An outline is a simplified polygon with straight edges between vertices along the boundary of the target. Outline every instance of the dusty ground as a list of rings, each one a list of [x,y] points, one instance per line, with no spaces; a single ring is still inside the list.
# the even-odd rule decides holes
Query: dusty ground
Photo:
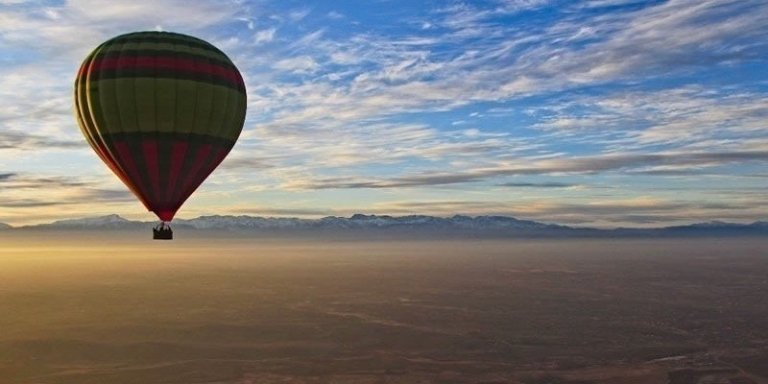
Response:
[[[150,242],[144,233],[113,234],[101,238],[79,233],[19,234],[0,234],[0,383],[571,383],[768,383],[768,239],[648,240],[483,240],[378,242],[183,238],[170,242]]]

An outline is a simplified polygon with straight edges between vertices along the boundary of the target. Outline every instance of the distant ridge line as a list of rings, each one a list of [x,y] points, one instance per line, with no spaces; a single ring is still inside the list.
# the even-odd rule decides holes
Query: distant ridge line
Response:
[[[270,234],[291,233],[391,233],[404,235],[427,236],[444,234],[453,235],[508,237],[637,236],[657,236],[768,235],[768,222],[761,221],[745,224],[715,221],[685,225],[650,228],[624,228],[604,229],[584,227],[575,227],[514,218],[509,216],[487,215],[476,216],[458,215],[443,217],[424,215],[391,216],[387,215],[367,215],[358,213],[348,217],[328,216],[316,219],[304,219],[292,217],[269,217],[242,215],[218,215],[202,216],[192,219],[176,219],[172,224],[175,229],[234,231]],[[0,230],[136,230],[149,228],[154,222],[128,220],[116,214],[102,216],[60,220],[51,223],[14,227],[0,222]]]

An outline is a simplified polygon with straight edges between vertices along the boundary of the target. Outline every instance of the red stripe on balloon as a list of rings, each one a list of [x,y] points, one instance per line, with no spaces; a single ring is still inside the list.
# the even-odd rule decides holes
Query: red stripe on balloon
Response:
[[[195,155],[193,166],[191,167],[183,184],[181,190],[181,197],[183,202],[194,191],[207,176],[209,174],[201,174],[200,171],[211,150],[211,144],[205,144],[200,147]]]
[[[88,68],[81,68],[80,76],[84,75],[88,72],[106,70],[141,69],[151,69],[155,68],[168,69],[190,72],[215,75],[229,80],[236,85],[241,85],[243,81],[239,73],[235,70],[217,65],[208,63],[198,60],[191,59],[156,56],[141,56],[133,57],[127,56],[125,57],[113,57],[94,60],[94,63]]]
[[[158,159],[157,140],[145,140],[142,144],[142,148],[145,161],[147,168],[147,173],[149,176],[151,187],[155,197],[154,201],[160,200],[160,191],[159,168]]]
[[[102,141],[98,142],[93,142],[92,146],[97,154],[104,162],[107,166],[126,186],[134,195],[138,197],[142,204],[148,209],[147,201],[142,198],[135,184],[131,180],[117,160],[110,152]]]
[[[148,196],[146,196],[147,191],[142,185],[138,184],[141,178],[132,156],[133,156],[130,149],[125,141],[115,141],[113,144],[119,157],[120,158],[115,160],[120,164],[127,174],[127,179],[132,181],[134,191],[139,199],[148,207],[150,206]]]
[[[192,194],[197,187],[213,172],[226,155],[228,151],[221,147],[217,146],[204,155],[204,160],[202,165],[196,173],[196,183],[186,190],[187,196]]]
[[[126,177],[120,169],[119,164],[110,156],[109,151],[102,141],[96,141],[89,138],[87,140],[96,153],[104,162],[107,166],[111,170],[122,180]]]
[[[212,161],[205,170],[205,174],[208,175],[213,172],[224,159],[228,153],[228,150],[223,147],[217,147],[212,157]]]
[[[179,178],[180,174],[188,147],[188,142],[184,141],[180,141],[172,143],[171,154],[171,162],[169,174],[168,187],[166,193],[166,201],[174,201],[178,198],[172,193],[176,190],[181,190],[175,187]]]

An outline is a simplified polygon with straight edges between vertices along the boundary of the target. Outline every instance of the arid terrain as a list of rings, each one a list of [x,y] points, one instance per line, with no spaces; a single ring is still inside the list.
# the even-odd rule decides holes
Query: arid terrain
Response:
[[[768,239],[663,239],[375,241],[350,240],[322,241],[302,239],[265,240],[218,236],[187,238],[181,232],[173,242],[152,242],[146,233],[27,233],[9,231],[0,235],[0,383],[25,383],[522,383],[526,384],[649,383],[768,383]]]

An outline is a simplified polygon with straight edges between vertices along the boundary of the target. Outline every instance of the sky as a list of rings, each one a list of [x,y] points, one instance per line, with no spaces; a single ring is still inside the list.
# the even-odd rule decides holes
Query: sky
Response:
[[[176,217],[187,218],[213,214],[300,217],[359,214],[498,215],[579,226],[618,227],[651,227],[717,220],[741,222],[768,220],[768,3],[763,0],[639,1],[635,0],[355,1],[320,1],[316,2],[225,0],[37,1],[0,0],[0,222],[21,225],[116,213],[130,219],[155,219],[105,166],[83,139],[73,114],[73,82],[80,63],[99,43],[122,33],[145,30],[173,31],[202,38],[223,50],[243,73],[248,94],[248,113],[241,137],[229,156],[182,207]]]

